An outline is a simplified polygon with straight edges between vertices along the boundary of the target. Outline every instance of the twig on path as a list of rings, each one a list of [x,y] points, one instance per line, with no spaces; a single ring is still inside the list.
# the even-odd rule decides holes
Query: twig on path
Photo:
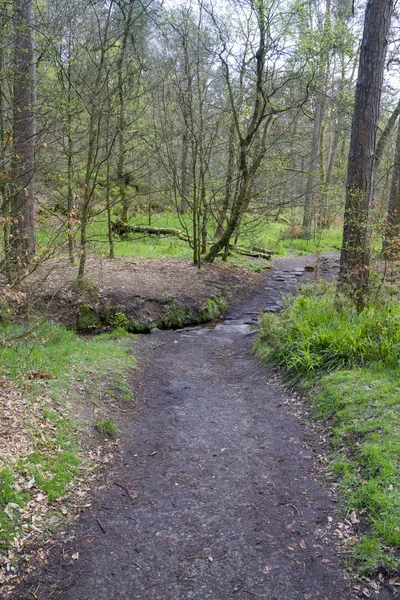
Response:
[[[106,530],[101,521],[98,517],[96,519],[99,526],[103,532],[105,534],[106,534]]]
[[[30,593],[33,597],[34,598],[37,600],[38,596],[37,597],[37,593],[40,587],[40,582],[33,593],[31,590]]]
[[[132,495],[126,486],[122,484],[117,482],[113,482],[113,484],[119,487],[125,491],[129,498],[133,501],[137,498],[137,494],[136,493],[133,497]]]
[[[285,506],[288,506],[294,509],[296,513],[300,516],[302,516],[302,514],[296,506],[290,503],[286,503]]]
[[[245,589],[245,587],[242,591],[255,597],[259,597],[261,596],[257,593],[252,591],[253,590]]]

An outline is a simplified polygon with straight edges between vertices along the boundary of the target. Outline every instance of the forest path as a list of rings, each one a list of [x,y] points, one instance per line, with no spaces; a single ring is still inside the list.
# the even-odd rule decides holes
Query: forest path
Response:
[[[232,311],[227,320],[216,327],[157,333],[142,337],[134,350],[141,358],[143,378],[138,393],[140,411],[124,435],[121,455],[107,472],[103,486],[95,492],[92,507],[85,512],[73,531],[69,541],[55,545],[48,566],[16,595],[14,599],[111,600],[247,600],[255,597],[265,600],[355,599],[340,563],[339,550],[331,533],[335,526],[335,504],[326,487],[317,480],[315,473],[316,457],[323,452],[317,434],[298,420],[299,406],[290,393],[282,389],[250,352],[255,336],[249,331],[262,309],[277,310],[281,305],[281,296],[294,291],[299,281],[314,274],[303,271],[313,258],[278,260],[276,270],[267,274],[264,290]],[[322,264],[334,270],[336,258],[331,257]]]

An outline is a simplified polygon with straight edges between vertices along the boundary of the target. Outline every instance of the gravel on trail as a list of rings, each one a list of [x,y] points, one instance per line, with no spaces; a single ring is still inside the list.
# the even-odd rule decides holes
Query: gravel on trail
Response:
[[[16,590],[12,600],[36,599],[89,600],[250,600],[345,600],[358,597],[341,564],[341,551],[332,534],[335,524],[336,503],[326,484],[316,475],[317,456],[323,452],[318,435],[298,418],[299,405],[260,364],[250,349],[255,338],[252,328],[262,310],[276,311],[282,306],[282,295],[294,292],[299,282],[315,275],[304,268],[316,259],[298,258],[277,261],[273,272],[266,274],[263,290],[232,310],[225,321],[214,326],[156,333],[142,337],[133,350],[140,358],[141,385],[135,390],[139,409],[123,436],[120,455],[105,473],[103,483],[93,494],[92,504],[71,530],[67,540],[54,544],[48,564]],[[331,256],[319,263],[332,276],[337,266],[337,257]]]

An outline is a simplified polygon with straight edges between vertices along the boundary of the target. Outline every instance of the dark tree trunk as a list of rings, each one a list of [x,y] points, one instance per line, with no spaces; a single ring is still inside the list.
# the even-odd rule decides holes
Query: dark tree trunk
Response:
[[[12,172],[13,190],[11,196],[11,215],[15,220],[11,229],[11,260],[21,262],[34,255],[35,249],[34,180],[36,123],[35,115],[36,99],[35,89],[36,81],[36,73],[34,55],[34,15],[33,0],[14,0],[15,37],[14,82],[14,135],[13,148],[14,154]]]
[[[375,156],[375,161],[374,170],[376,174],[378,168],[386,146],[387,141],[391,133],[395,126],[397,118],[400,114],[400,99],[397,105],[389,118],[387,123],[384,129],[377,142]]]
[[[303,220],[303,228],[307,235],[310,235],[312,220],[316,209],[317,199],[319,195],[321,183],[320,168],[321,141],[326,99],[326,93],[325,86],[317,93],[313,130],[311,154],[309,172],[307,182]]]
[[[127,152],[126,143],[127,128],[126,109],[127,99],[126,101],[125,76],[125,62],[128,44],[128,40],[131,30],[134,4],[135,0],[130,0],[127,11],[127,15],[125,18],[124,29],[121,43],[121,47],[117,62],[117,72],[118,92],[119,108],[118,123],[117,127],[118,131],[118,145],[117,176],[122,212],[122,220],[128,223],[129,215],[129,203],[127,195],[127,183],[125,170],[126,166],[126,156]]]
[[[316,93],[314,122],[313,129],[310,163],[306,192],[303,219],[303,228],[307,236],[310,236],[312,220],[319,203],[320,190],[324,182],[323,171],[323,145],[323,127],[326,102],[328,73],[329,69],[329,45],[331,22],[331,0],[326,0],[326,7],[323,42],[323,46],[321,52],[321,65],[318,77],[318,85]]]
[[[232,187],[234,170],[235,148],[235,134],[236,130],[234,121],[233,119],[229,131],[228,154],[228,161],[224,197],[217,221],[217,228],[215,232],[215,238],[219,238],[222,235],[224,224],[226,220],[228,210],[231,202],[232,194]]]
[[[342,251],[341,255],[339,281],[342,290],[352,295],[358,309],[361,310],[365,305],[368,293],[368,281],[370,254],[369,247],[368,218],[373,188],[373,176],[376,138],[386,53],[393,4],[393,0],[368,0],[366,8],[363,38],[360,54],[360,62],[357,82],[350,143]]]
[[[391,189],[388,208],[386,228],[384,244],[384,255],[387,260],[398,260],[400,253],[400,242],[399,238],[400,228],[400,120],[399,118],[395,157],[392,179]]]

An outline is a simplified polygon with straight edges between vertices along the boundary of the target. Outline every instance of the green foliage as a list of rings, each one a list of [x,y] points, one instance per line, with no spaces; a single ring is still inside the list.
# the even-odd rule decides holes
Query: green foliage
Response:
[[[217,319],[221,317],[226,311],[228,306],[227,302],[223,296],[219,295],[214,295],[207,299],[207,300],[203,307],[200,309],[199,314],[201,322],[205,322]]]
[[[319,282],[316,294],[310,292],[310,288],[304,288],[288,307],[279,314],[265,314],[261,320],[261,330],[260,347],[266,341],[271,347],[263,356],[269,366],[284,366],[287,380],[295,380],[300,377],[312,375],[319,371],[331,372],[338,369],[372,365],[381,365],[387,368],[400,368],[400,306],[394,301],[387,304],[371,303],[360,313],[352,306],[351,302],[339,297],[335,301],[335,288]]]
[[[348,514],[355,510],[362,522],[356,543],[352,549],[351,558],[362,573],[370,573],[379,567],[399,572],[400,528],[400,308],[389,292],[385,303],[371,302],[361,314],[357,312],[350,301],[335,295],[335,289],[324,282],[304,286],[298,297],[287,302],[286,306],[280,314],[264,315],[261,320],[261,335],[256,344],[256,351],[267,364],[282,367],[287,381],[298,382],[300,378],[311,386],[315,417],[328,420],[332,427],[333,460],[330,469],[333,476],[340,477],[342,492]]]
[[[76,316],[76,327],[78,331],[84,331],[90,329],[97,329],[102,326],[102,322],[100,314],[98,309],[94,307],[84,304],[79,306],[78,314]]]
[[[163,323],[166,328],[178,328],[183,326],[188,323],[194,323],[195,317],[193,311],[187,306],[179,303],[173,299],[171,299],[168,304],[167,312],[164,318]]]
[[[120,431],[119,427],[115,424],[113,420],[109,418],[107,418],[96,424],[96,429],[103,435],[105,435],[112,438],[116,437],[116,436]]]
[[[122,312],[120,311],[115,313],[115,315],[111,318],[110,323],[112,326],[118,328],[126,330],[127,329],[129,324],[129,320],[127,316]]]
[[[134,398],[134,393],[130,385],[126,383],[124,379],[120,377],[113,376],[111,379],[112,388],[111,393],[109,389],[108,394],[113,396],[119,399],[121,398],[124,402],[129,403],[133,402]]]

